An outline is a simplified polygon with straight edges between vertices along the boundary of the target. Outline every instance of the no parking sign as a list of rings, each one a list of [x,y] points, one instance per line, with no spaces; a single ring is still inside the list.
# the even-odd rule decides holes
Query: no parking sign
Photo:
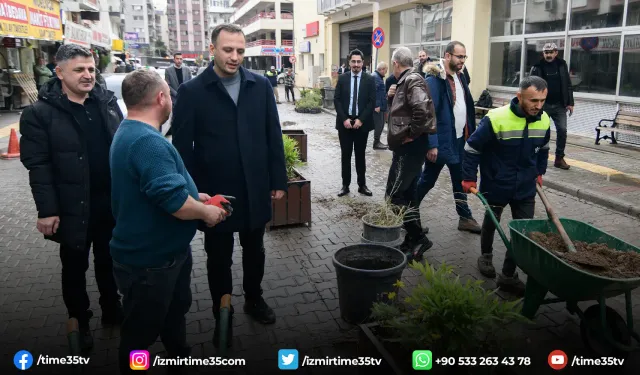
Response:
[[[385,34],[382,28],[378,27],[377,28],[373,30],[372,37],[372,42],[373,46],[377,49],[381,48],[384,44],[385,36]]]

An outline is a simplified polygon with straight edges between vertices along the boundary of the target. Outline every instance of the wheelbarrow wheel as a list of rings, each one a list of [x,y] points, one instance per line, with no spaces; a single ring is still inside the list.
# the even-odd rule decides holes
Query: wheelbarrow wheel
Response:
[[[581,335],[585,345],[592,353],[598,356],[614,356],[618,358],[628,358],[629,352],[617,348],[606,339],[602,326],[600,308],[599,303],[591,306],[585,311],[584,316],[580,323]],[[605,306],[606,314],[606,327],[614,342],[625,345],[631,345],[631,336],[627,326],[623,318],[613,309]]]

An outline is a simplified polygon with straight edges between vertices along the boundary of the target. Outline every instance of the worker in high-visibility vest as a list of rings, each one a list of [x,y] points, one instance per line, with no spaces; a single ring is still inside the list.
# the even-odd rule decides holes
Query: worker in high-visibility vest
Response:
[[[467,193],[476,186],[477,169],[479,164],[481,182],[479,191],[484,195],[498,220],[505,206],[509,204],[514,219],[528,219],[534,216],[536,188],[536,183],[542,184],[542,176],[546,171],[549,151],[550,129],[550,118],[542,109],[547,96],[547,84],[541,77],[529,76],[521,81],[517,95],[509,105],[491,110],[482,120],[476,130],[466,142],[463,164],[463,190]],[[485,276],[491,278],[497,277],[492,261],[493,257],[493,243],[496,227],[486,212],[481,231],[481,255],[478,260],[479,271]],[[502,270],[498,275],[497,284],[501,289],[522,296],[524,292],[525,286],[516,273],[516,263],[508,250]]]

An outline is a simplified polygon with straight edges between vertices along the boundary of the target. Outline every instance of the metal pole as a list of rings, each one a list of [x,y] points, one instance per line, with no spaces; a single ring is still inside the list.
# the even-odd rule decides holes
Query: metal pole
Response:
[[[372,72],[373,74],[373,72],[377,67],[378,57],[378,53],[379,49],[377,48],[376,47],[375,62],[375,63],[373,67],[372,68],[371,74]]]

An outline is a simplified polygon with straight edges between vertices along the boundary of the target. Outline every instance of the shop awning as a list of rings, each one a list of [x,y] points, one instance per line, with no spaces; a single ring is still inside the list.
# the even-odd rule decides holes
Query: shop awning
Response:
[[[58,41],[63,40],[62,24],[60,17],[60,5],[58,1],[37,2],[29,0],[0,0],[0,9],[9,9],[12,11],[5,11],[0,18],[0,36],[43,40]]]

